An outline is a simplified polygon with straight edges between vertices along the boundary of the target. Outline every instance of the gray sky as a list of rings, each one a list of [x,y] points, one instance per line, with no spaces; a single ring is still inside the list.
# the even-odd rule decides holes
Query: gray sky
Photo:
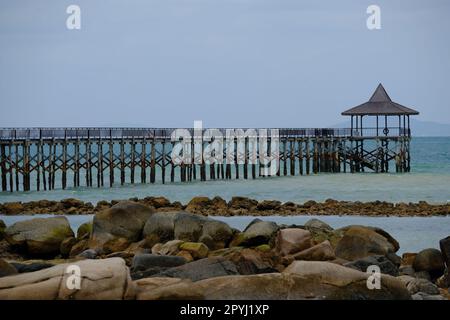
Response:
[[[237,0],[28,0],[0,0],[0,126],[122,126],[175,127],[192,126],[195,119],[202,119],[206,127],[303,127],[328,126],[342,121],[341,111],[368,100],[378,83],[382,82],[393,100],[421,111],[419,119],[450,123],[450,18],[450,1],[363,1]],[[66,7],[74,3],[81,7],[82,30],[69,31],[66,27]],[[382,30],[369,31],[366,26],[366,7],[374,3],[381,7]]]

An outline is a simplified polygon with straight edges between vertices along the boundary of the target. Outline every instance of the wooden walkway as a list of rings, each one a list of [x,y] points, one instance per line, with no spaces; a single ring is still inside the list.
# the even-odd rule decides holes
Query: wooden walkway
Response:
[[[245,140],[244,158],[218,164],[174,164],[171,160],[170,154],[174,144],[171,140],[172,128],[1,128],[0,133],[0,156],[1,190],[5,192],[54,189],[85,186],[90,187],[112,186],[118,183],[162,183],[179,181],[186,182],[197,180],[236,179],[254,179],[260,176],[259,165],[249,163],[248,139]],[[371,171],[378,172],[388,172],[393,164],[397,172],[410,172],[410,132],[400,128],[390,128],[381,132],[374,128],[364,128],[363,132],[348,128],[280,128],[279,133],[279,145],[280,165],[276,175],[306,175],[324,172],[330,173]],[[225,135],[225,129],[218,129]],[[194,129],[186,129],[192,133]]]

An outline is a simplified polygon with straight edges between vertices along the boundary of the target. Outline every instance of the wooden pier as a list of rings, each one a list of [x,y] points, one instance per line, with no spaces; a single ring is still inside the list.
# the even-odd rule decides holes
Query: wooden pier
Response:
[[[248,143],[250,138],[245,139],[244,159],[235,159],[216,164],[195,163],[175,165],[170,156],[175,142],[170,139],[173,129],[167,128],[1,128],[0,133],[0,160],[1,188],[3,192],[61,189],[83,187],[99,187],[139,183],[157,183],[239,179],[257,179],[260,175],[259,165],[249,162],[250,153]],[[402,106],[401,113],[396,109],[394,114],[386,106],[386,99],[390,99],[380,85],[369,102],[342,113],[351,116],[351,128],[279,128],[279,167],[275,175],[282,176],[306,175],[322,173],[390,172],[394,166],[396,172],[409,172],[411,168],[410,147],[411,134],[409,116],[418,112]],[[376,116],[378,126],[369,128],[363,127],[363,117],[367,115]],[[398,116],[398,126],[388,127],[387,116]],[[384,120],[384,126],[379,126],[378,116]],[[225,136],[225,129],[217,129]],[[237,138],[232,147],[237,148]],[[226,154],[226,143],[222,152]]]

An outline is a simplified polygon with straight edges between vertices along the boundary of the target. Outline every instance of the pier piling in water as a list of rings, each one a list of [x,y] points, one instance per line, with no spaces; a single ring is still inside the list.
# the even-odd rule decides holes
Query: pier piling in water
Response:
[[[80,128],[54,129],[16,129],[0,129],[0,165],[1,191],[52,190],[58,188],[105,186],[105,177],[109,182],[109,187],[115,185],[115,174],[120,174],[120,184],[133,183],[167,183],[166,169],[170,166],[170,181],[195,182],[199,169],[201,181],[224,179],[254,179],[260,176],[260,165],[249,162],[253,146],[246,140],[244,156],[239,160],[237,153],[238,143],[236,139],[231,146],[235,152],[233,160],[226,159],[227,145],[223,143],[224,162],[206,165],[204,160],[199,164],[192,163],[177,165],[172,162],[170,156],[174,143],[171,139],[171,129]],[[396,135],[371,136],[356,134],[350,129],[279,129],[279,167],[276,175],[288,176],[317,174],[323,172],[332,173],[347,172],[348,167],[352,173],[364,170],[379,172],[389,172],[389,162],[393,162],[396,172],[410,172],[410,129],[400,131],[390,130]],[[364,142],[373,142],[374,147],[369,149],[369,143]],[[196,156],[192,145],[192,160]],[[140,175],[140,179],[136,180],[136,174]],[[162,131],[165,134],[154,134]]]

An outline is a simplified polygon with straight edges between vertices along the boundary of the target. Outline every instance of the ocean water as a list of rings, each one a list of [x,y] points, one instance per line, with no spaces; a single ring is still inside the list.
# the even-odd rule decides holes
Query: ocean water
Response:
[[[125,199],[133,197],[164,196],[174,201],[188,202],[193,196],[220,196],[227,200],[236,195],[249,197],[257,199],[276,199],[282,201],[304,202],[308,200],[325,201],[328,197],[340,200],[365,201],[381,200],[395,202],[415,202],[422,200],[432,203],[446,203],[450,201],[450,137],[417,137],[412,140],[411,144],[412,172],[399,174],[393,173],[382,174],[370,173],[359,173],[321,174],[305,176],[295,176],[260,178],[254,180],[250,179],[208,181],[204,182],[198,181],[182,183],[131,184],[121,185],[117,184],[112,188],[90,188],[82,187],[63,190],[19,192],[0,192],[0,202],[19,201],[27,201],[43,199],[59,200],[65,198],[72,197],[95,203],[100,200]],[[141,177],[137,170],[136,178]],[[116,173],[116,179],[121,176]],[[71,181],[70,174],[67,181]]]
[[[221,217],[212,217],[225,222],[234,228],[242,230],[255,218],[268,221],[273,221],[279,224],[291,224],[302,225],[312,218],[317,218],[327,223],[334,228],[338,228],[354,224],[374,226],[382,228],[391,234],[400,244],[399,254],[406,252],[417,252],[426,248],[439,248],[439,240],[450,234],[450,217],[371,217],[349,216],[282,216],[260,217],[247,216]],[[92,220],[92,215],[67,216],[74,233],[81,224]],[[8,226],[16,222],[32,218],[29,216],[6,216],[0,215],[0,219]],[[49,217],[52,215],[40,215],[37,217]]]

